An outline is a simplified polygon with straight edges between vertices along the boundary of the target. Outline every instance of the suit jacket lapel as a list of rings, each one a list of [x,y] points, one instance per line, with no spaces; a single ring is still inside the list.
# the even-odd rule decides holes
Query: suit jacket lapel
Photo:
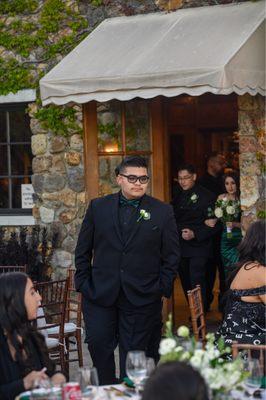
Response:
[[[125,246],[127,246],[131,240],[132,240],[139,230],[143,222],[143,218],[137,222],[138,219],[140,215],[139,212],[142,208],[143,209],[148,212],[150,212],[150,204],[149,199],[147,195],[144,195],[141,201],[136,218],[135,222],[132,225],[132,229],[130,234],[125,244]]]
[[[115,193],[112,200],[112,214],[115,230],[119,239],[123,244],[123,239],[121,233],[119,225],[119,217],[118,213],[119,203],[119,193]]]

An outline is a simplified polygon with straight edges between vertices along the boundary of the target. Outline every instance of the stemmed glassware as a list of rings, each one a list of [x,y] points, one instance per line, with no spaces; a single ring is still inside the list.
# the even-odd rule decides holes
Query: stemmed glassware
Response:
[[[136,393],[139,395],[142,382],[147,376],[147,362],[146,357],[144,351],[129,351],[127,355],[126,362],[126,371],[129,378],[134,382],[136,390]]]
[[[146,365],[147,369],[146,378],[147,378],[151,375],[155,368],[155,363],[154,359],[150,357],[146,357]]]
[[[245,387],[250,396],[252,396],[256,390],[260,388],[261,384],[262,376],[262,371],[259,360],[257,359],[252,358],[244,361],[244,370],[248,372],[249,374],[245,381]]]
[[[90,399],[93,394],[93,392],[92,387],[96,388],[96,392],[98,392],[99,382],[99,380],[97,370],[95,367],[89,368],[91,367],[81,367],[83,368],[79,368],[79,382],[83,398],[85,397]]]

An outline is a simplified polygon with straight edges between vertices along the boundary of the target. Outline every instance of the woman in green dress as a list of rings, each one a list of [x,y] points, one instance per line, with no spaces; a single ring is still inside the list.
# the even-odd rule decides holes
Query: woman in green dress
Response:
[[[233,214],[230,222],[224,222],[223,224],[224,226],[222,234],[221,243],[221,253],[222,261],[224,266],[226,278],[228,277],[233,268],[234,264],[238,262],[239,255],[237,248],[242,239],[241,225],[240,221],[241,217],[241,213],[239,199],[240,194],[239,187],[239,178],[237,174],[232,173],[228,173],[224,175],[223,180],[225,188],[225,193],[220,195],[217,200],[223,200],[226,202],[231,201],[231,206],[234,206],[236,212]]]

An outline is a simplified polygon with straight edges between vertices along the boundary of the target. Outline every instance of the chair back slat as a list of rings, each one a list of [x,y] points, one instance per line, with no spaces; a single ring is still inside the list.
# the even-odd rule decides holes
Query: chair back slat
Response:
[[[68,276],[67,274],[69,281],[69,290],[71,290],[75,291],[75,287],[74,278],[76,270],[75,268],[71,267],[69,268],[68,269]]]
[[[243,344],[235,342],[233,342],[232,347],[232,355],[234,359],[236,358],[243,352],[247,355],[248,359],[256,358],[259,359],[260,365],[265,376],[266,368],[266,345],[265,345]]]
[[[206,323],[204,314],[204,310],[201,291],[200,285],[198,285],[193,289],[187,292],[191,317],[192,327],[194,336],[197,341],[201,340],[204,343],[206,339]]]
[[[78,361],[79,367],[83,367],[82,342],[82,334],[81,299],[81,293],[76,292],[74,281],[74,277],[76,269],[72,267],[68,269],[68,275],[69,283],[67,303],[66,314],[66,321],[74,324],[76,327],[75,331],[66,335],[66,341],[68,352],[67,362],[68,366],[70,362]],[[77,358],[70,357],[70,353],[74,353],[77,352]]]
[[[26,273],[26,265],[22,265],[24,266],[0,266],[0,274],[3,273],[17,272],[21,272]]]

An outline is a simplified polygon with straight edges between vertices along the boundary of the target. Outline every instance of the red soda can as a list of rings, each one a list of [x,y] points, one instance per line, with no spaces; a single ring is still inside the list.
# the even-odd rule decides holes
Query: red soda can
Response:
[[[81,400],[82,396],[81,395],[81,391],[80,386],[78,382],[69,382],[63,385],[62,395],[62,399],[65,400]]]

